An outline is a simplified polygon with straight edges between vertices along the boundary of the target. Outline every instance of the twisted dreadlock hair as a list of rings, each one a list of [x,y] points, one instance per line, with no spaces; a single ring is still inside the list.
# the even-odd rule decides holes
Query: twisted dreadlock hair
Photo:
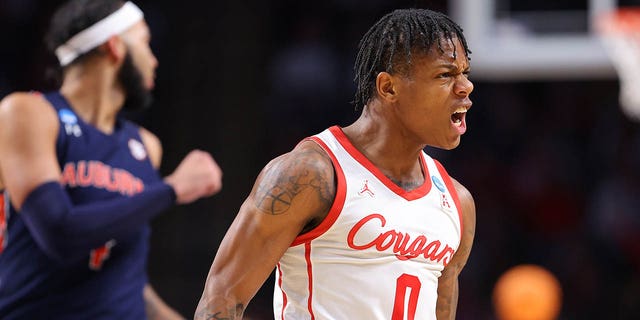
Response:
[[[364,107],[374,95],[377,74],[381,72],[397,73],[408,75],[412,60],[412,54],[426,54],[435,44],[440,51],[444,52],[440,41],[447,40],[452,42],[455,37],[461,42],[468,60],[470,52],[461,27],[444,14],[426,9],[400,9],[385,15],[368,30],[361,40],[354,68],[357,87],[354,103],[356,108]]]

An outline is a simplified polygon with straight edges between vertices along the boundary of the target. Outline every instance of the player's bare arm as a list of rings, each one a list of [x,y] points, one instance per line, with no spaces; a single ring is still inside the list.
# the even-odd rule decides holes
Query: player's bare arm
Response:
[[[458,277],[469,257],[472,246],[475,233],[476,223],[476,215],[475,204],[472,196],[468,190],[456,180],[452,178],[453,182],[458,194],[461,206],[463,223],[463,233],[460,246],[449,264],[445,267],[439,279],[438,290],[438,296],[436,308],[436,315],[438,320],[451,320],[455,319],[457,305],[458,303]]]
[[[144,288],[143,295],[145,306],[146,315],[149,320],[176,320],[185,319],[180,314],[168,305],[166,303],[156,292],[151,285],[147,283]],[[150,161],[154,168],[159,169],[162,161],[162,146],[161,142],[156,135],[141,127],[140,130],[140,136],[147,152]]]
[[[144,145],[150,160],[154,168],[159,169],[162,162],[162,156],[163,154],[162,145],[159,139],[156,135],[144,128],[140,128],[140,136]]]
[[[183,320],[184,318],[177,312],[169,306],[162,300],[151,286],[148,284],[144,286],[143,296],[145,304],[145,309],[146,315],[148,320]]]
[[[60,170],[55,151],[55,141],[59,128],[56,114],[47,104],[43,97],[39,95],[26,93],[15,93],[4,98],[0,104],[0,157],[0,170],[5,188],[10,192],[13,205],[19,209],[27,196],[33,189],[45,182],[60,180]]]
[[[263,170],[257,179],[252,191],[241,207],[239,212],[224,238],[209,273],[202,297],[195,314],[195,319],[241,319],[246,306],[273,270],[277,262],[297,236],[313,228],[323,220],[331,207],[335,193],[334,172],[330,159],[318,145],[309,141],[301,144],[292,151],[271,161]]]

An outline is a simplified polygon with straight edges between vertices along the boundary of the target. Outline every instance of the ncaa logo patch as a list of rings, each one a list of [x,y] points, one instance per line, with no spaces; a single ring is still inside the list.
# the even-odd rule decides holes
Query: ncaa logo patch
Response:
[[[60,109],[58,113],[60,118],[63,123],[72,125],[77,123],[77,118],[75,114],[71,111],[68,109]]]
[[[437,188],[439,191],[444,193],[446,190],[443,182],[437,177],[433,175],[432,174],[431,179],[433,183]]]
[[[57,111],[60,119],[64,125],[63,126],[64,130],[67,135],[72,135],[79,138],[82,134],[82,132],[78,123],[78,119],[76,115],[69,109],[64,108]]]
[[[141,161],[145,159],[146,159],[147,154],[144,145],[139,141],[134,139],[130,139],[128,142],[128,146],[133,157],[138,160]]]

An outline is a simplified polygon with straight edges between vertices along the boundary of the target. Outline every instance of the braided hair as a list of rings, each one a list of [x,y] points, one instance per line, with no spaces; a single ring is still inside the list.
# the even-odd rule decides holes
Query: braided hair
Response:
[[[440,51],[444,52],[441,41],[446,40],[453,42],[454,37],[461,41],[467,60],[471,52],[469,49],[461,27],[444,14],[426,9],[399,9],[385,15],[369,29],[360,41],[359,48],[354,67],[357,89],[354,102],[356,109],[365,106],[374,95],[377,74],[381,72],[398,73],[408,75],[410,68],[413,54],[426,54],[435,44]]]

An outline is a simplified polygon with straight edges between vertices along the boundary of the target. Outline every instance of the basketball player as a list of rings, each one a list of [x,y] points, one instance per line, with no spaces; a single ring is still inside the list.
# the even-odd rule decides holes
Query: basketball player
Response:
[[[469,69],[469,51],[461,29],[445,15],[428,10],[411,9],[395,11],[383,17],[364,35],[355,64],[357,88],[356,105],[363,108],[360,118],[345,128],[334,126],[299,143],[292,151],[273,160],[264,168],[226,235],[213,262],[195,315],[195,319],[241,319],[246,306],[275,267],[274,317],[282,319],[455,319],[458,294],[458,277],[469,256],[475,230],[475,206],[471,195],[462,185],[448,175],[442,165],[422,151],[428,145],[444,149],[455,149],[466,129],[465,115],[471,105],[469,96],[474,87],[467,77]]]
[[[187,155],[172,174],[163,179],[158,174],[162,151],[158,138],[148,131],[122,118],[119,113],[124,108],[132,110],[146,107],[154,81],[154,71],[158,63],[149,46],[150,33],[141,11],[133,3],[114,0],[73,0],[64,5],[53,17],[49,39],[64,71],[60,91],[45,93],[13,93],[0,102],[0,189],[4,189],[0,206],[0,319],[128,319],[182,319],[180,315],[164,303],[147,283],[146,266],[151,219],[176,203],[183,204],[217,193],[221,187],[221,171],[209,153],[196,150]]]

